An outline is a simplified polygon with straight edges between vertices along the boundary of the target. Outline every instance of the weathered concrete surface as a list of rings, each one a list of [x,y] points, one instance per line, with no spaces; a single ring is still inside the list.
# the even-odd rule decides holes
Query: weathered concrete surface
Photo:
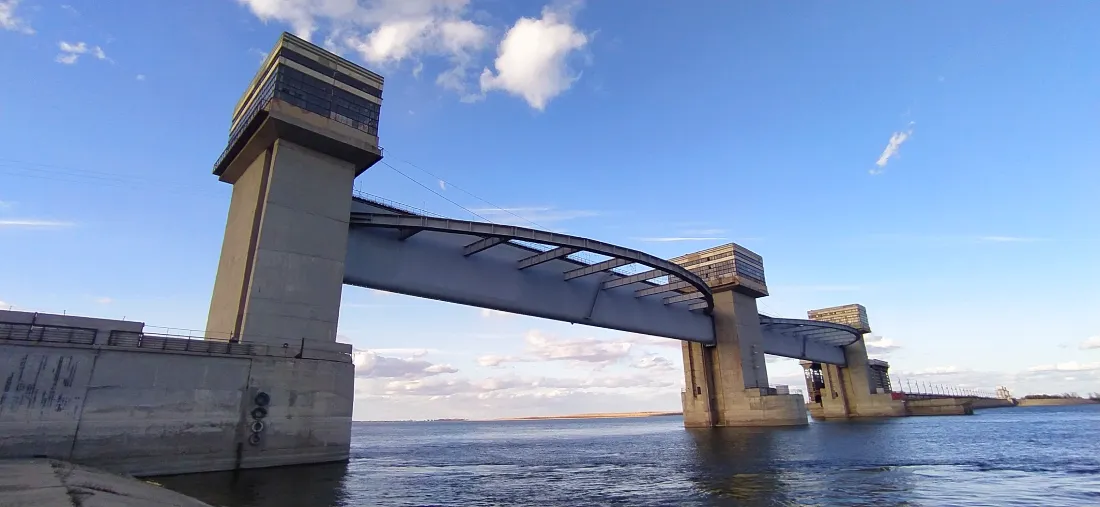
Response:
[[[899,417],[907,415],[906,402],[900,399],[894,399],[891,393],[874,393],[871,386],[869,361],[864,340],[860,339],[844,348],[846,367],[829,364],[821,364],[822,374],[825,385],[821,390],[821,403],[810,400],[808,409],[812,417],[823,420],[868,417]],[[813,392],[813,388],[809,385],[810,379],[807,379],[808,392]],[[804,368],[809,368],[809,364],[804,364]]]
[[[1012,407],[1017,406],[1016,400],[997,398],[970,398],[973,402],[973,409],[995,408]]]
[[[351,163],[279,139],[251,163],[240,177],[232,182],[234,187],[207,327],[208,336],[238,336],[244,341],[294,346],[304,339],[335,343],[346,256],[352,187],[356,167]]]
[[[806,409],[802,395],[769,395],[767,374],[756,300],[750,296],[728,290],[714,293],[715,308],[713,314],[717,344],[712,348],[698,343],[682,342],[686,388],[682,398],[685,427],[742,426],[783,426],[808,424]]]
[[[973,415],[973,403],[971,399],[967,398],[932,398],[934,399],[906,400],[906,408],[909,415],[916,416],[959,415]]]
[[[188,507],[209,507],[209,505],[187,496],[136,479],[60,461],[47,459],[29,459],[25,460],[0,460],[0,507],[103,507],[107,506]]]
[[[1038,406],[1058,406],[1081,405],[1088,405],[1100,403],[1093,400],[1080,398],[1078,399],[1019,399],[1019,407]]]
[[[346,460],[349,452],[354,370],[350,362],[272,357],[138,349],[115,346],[26,342],[0,339],[0,458],[50,457],[134,475],[156,475]],[[262,391],[272,398],[258,443],[249,443],[255,394]]]
[[[252,361],[248,385],[248,401],[261,391],[268,393],[273,401],[268,407],[268,415],[263,419],[265,428],[261,442],[257,445],[243,445],[242,469],[283,465],[290,463],[314,463],[347,460],[349,452],[354,394],[354,364],[274,358],[257,358]]]
[[[210,467],[216,469],[232,469],[235,459],[235,441],[241,421],[242,389],[249,373],[251,358],[227,357],[207,357],[171,354],[141,354],[128,351],[105,351],[99,353],[89,382],[78,434],[66,459],[83,464],[132,473],[154,473],[169,472],[174,468]]]

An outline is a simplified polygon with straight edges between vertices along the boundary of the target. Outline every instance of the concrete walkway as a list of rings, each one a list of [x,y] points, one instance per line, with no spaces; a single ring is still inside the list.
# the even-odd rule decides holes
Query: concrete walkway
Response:
[[[0,507],[98,507],[102,506],[199,507],[210,507],[209,505],[184,495],[136,479],[60,461],[46,459],[0,460]]]

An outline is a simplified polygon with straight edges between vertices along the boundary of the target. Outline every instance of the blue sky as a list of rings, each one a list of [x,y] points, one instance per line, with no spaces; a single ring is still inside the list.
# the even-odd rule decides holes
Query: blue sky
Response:
[[[764,312],[798,318],[811,308],[858,302],[867,306],[875,335],[868,342],[901,378],[987,388],[1003,383],[1017,392],[1100,391],[1100,154],[1100,68],[1096,2],[698,2],[689,8],[666,2],[568,2],[432,0],[206,0],[190,2],[0,0],[0,253],[0,299],[5,307],[142,320],[153,326],[204,328],[231,188],[211,176],[211,165],[224,147],[232,108],[281,30],[295,31],[387,77],[380,132],[387,162],[428,187],[493,220],[511,219],[504,207],[544,227],[605,240],[668,257],[734,240],[764,255],[772,296],[760,301]],[[462,417],[678,408],[681,377],[678,343],[345,287],[340,334],[359,349],[356,418]],[[466,219],[470,214],[380,164],[359,178],[357,189],[442,214]],[[780,360],[769,365],[773,382],[801,385],[798,365]]]

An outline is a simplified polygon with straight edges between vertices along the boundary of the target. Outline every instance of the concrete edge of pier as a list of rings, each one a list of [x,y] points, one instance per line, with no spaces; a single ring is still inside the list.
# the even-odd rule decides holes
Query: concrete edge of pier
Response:
[[[193,498],[134,478],[52,459],[38,458],[34,459],[0,460],[0,505],[7,507],[33,506],[38,507],[58,507],[135,506],[210,507],[209,505]]]

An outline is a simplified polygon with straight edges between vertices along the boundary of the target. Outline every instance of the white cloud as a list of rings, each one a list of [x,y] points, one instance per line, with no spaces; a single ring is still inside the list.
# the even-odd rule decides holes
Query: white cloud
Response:
[[[384,356],[373,350],[358,350],[353,352],[353,360],[356,376],[364,378],[397,379],[415,380],[447,373],[454,373],[459,371],[449,365],[434,364],[423,360],[412,358],[410,359]]]
[[[477,359],[478,364],[482,366],[495,367],[507,362],[512,362],[521,361],[522,359],[510,356],[492,355],[486,355],[478,358]]]
[[[570,13],[580,2],[561,7],[545,7],[539,19],[524,17],[516,20],[509,29],[495,28],[474,21],[469,8],[469,0],[237,0],[261,20],[288,24],[296,35],[309,39],[322,32],[323,46],[335,52],[349,51],[369,65],[386,67],[406,61],[414,62],[410,72],[418,79],[425,66],[425,59],[436,58],[445,61],[445,68],[433,79],[438,86],[455,91],[464,102],[476,101],[492,90],[501,90],[522,97],[534,108],[543,110],[551,99],[568,89],[577,78],[567,65],[568,56],[588,44],[588,37],[573,26]],[[483,64],[489,48],[498,48],[492,69],[484,67],[480,75],[472,75],[472,71]]]
[[[640,346],[652,346],[656,347],[682,349],[682,342],[679,340],[653,336],[630,333],[626,335],[618,340]]]
[[[445,181],[441,179],[439,181],[438,179],[438,184],[441,190],[445,191],[447,190],[447,186]]]
[[[504,318],[514,316],[514,314],[497,310],[482,308],[479,313],[481,317],[486,318]]]
[[[0,219],[0,228],[53,228],[70,227],[74,225],[72,222],[32,219]]]
[[[1100,335],[1087,338],[1079,344],[1079,348],[1082,350],[1096,349],[1100,349]]]
[[[109,304],[113,302],[113,299],[109,297],[98,297],[93,300],[98,304],[102,304],[104,305]]]
[[[137,74],[135,77],[135,79],[139,81],[143,81],[146,80],[146,76],[143,74]]]
[[[506,33],[498,48],[498,56],[494,62],[495,72],[486,67],[480,77],[481,91],[501,90],[524,98],[531,107],[541,111],[553,98],[570,88],[580,76],[572,73],[567,64],[567,57],[587,44],[588,38],[573,26],[568,10],[556,10],[548,6],[543,9],[541,19],[520,18]]]
[[[590,338],[585,338],[574,340],[559,340],[548,336],[536,330],[528,331],[526,338],[527,351],[534,356],[543,360],[560,360],[579,361],[595,363],[608,363],[625,357],[629,354],[632,344],[622,341],[609,342]]]
[[[417,77],[423,69],[422,56],[442,57],[448,63],[448,69],[439,74],[436,81],[439,85],[454,90],[464,97],[469,72],[477,55],[490,46],[491,29],[466,18],[469,0],[371,0],[362,2],[355,0],[238,0],[262,20],[283,22],[290,25],[295,34],[310,40],[318,30],[328,29],[324,39],[326,48],[334,51],[351,50],[369,65],[386,66],[408,60],[416,61],[412,71]]]
[[[676,366],[669,360],[667,358],[656,355],[650,355],[637,359],[631,366],[636,368],[654,371],[676,371]]]
[[[1080,363],[1076,361],[1071,361],[1060,363],[1036,366],[1028,368],[1028,372],[1042,373],[1053,372],[1084,372],[1100,370],[1100,362],[1086,363]]]
[[[723,241],[727,239],[722,237],[643,237],[641,238],[634,238],[638,241],[645,242],[680,242],[703,241]]]
[[[424,356],[431,352],[437,351],[433,349],[417,348],[379,348],[369,350],[379,355],[416,358]]]
[[[12,208],[15,204],[14,202],[10,201],[6,201],[0,200],[0,209],[7,209]]]
[[[569,340],[551,337],[538,330],[531,330],[526,333],[525,338],[526,347],[523,356],[509,356],[487,355],[478,358],[478,363],[483,366],[497,366],[510,362],[567,361],[604,365],[626,358],[633,344],[626,340],[606,341],[593,338],[585,338]]]
[[[877,335],[866,335],[864,338],[864,343],[869,354],[885,355],[901,348],[901,345],[888,338]]]
[[[56,56],[55,61],[63,64],[70,65],[76,63],[81,55],[90,54],[97,59],[110,61],[101,47],[97,46],[90,47],[84,42],[71,43],[64,41],[60,41],[58,45],[61,52]]]
[[[0,28],[5,30],[12,31],[29,35],[34,34],[35,30],[23,19],[16,15],[16,9],[22,0],[0,0]]]
[[[910,122],[910,128],[906,131],[900,131],[893,133],[886,147],[875,164],[878,168],[870,170],[870,174],[875,175],[882,174],[885,170],[885,168],[890,159],[898,153],[901,146],[912,134],[912,122]]]
[[[258,57],[257,63],[261,65],[265,62],[269,55],[268,51],[264,51],[256,48],[249,48],[248,53],[256,54]]]

